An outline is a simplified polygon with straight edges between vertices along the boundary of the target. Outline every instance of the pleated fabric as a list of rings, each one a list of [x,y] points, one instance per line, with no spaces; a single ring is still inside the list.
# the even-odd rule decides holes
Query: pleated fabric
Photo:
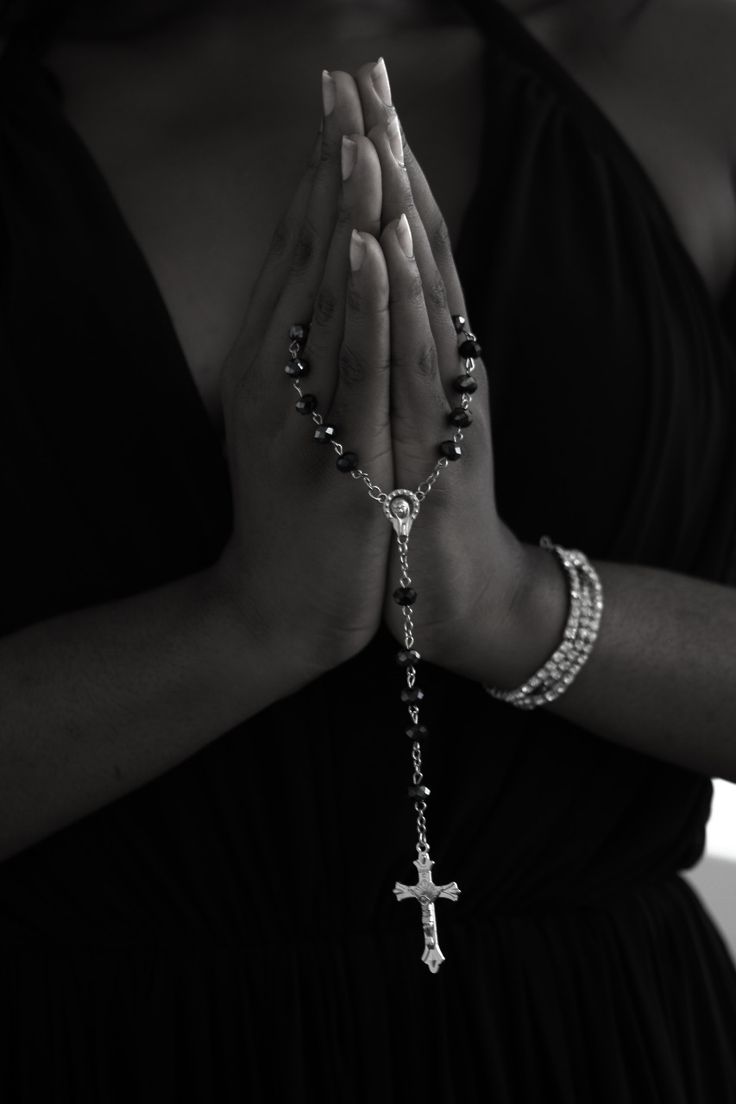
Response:
[[[133,792],[0,863],[0,1098],[5,1102],[76,1104],[299,1101],[464,1104],[736,1104],[736,971],[717,926],[682,873],[701,858],[712,795],[711,779],[610,743],[541,710],[526,715],[494,700],[469,681],[427,664],[423,716],[436,735],[427,751],[436,881],[459,881],[461,900],[436,904],[440,938],[447,961],[435,977],[421,963],[419,909],[392,896],[394,880],[412,881],[413,831],[404,788],[408,767],[392,638],[382,629],[365,651]],[[487,40],[483,167],[458,251],[460,271],[489,374],[501,514],[524,540],[546,533],[595,557],[653,565],[733,584],[736,513],[736,286],[716,308],[646,173],[618,132],[575,82],[497,0],[473,7]],[[231,502],[225,457],[196,390],[157,285],[100,172],[63,113],[63,98],[39,56],[16,42],[0,63],[0,510],[0,627],[4,633],[64,611],[142,591],[212,564],[231,531]]]

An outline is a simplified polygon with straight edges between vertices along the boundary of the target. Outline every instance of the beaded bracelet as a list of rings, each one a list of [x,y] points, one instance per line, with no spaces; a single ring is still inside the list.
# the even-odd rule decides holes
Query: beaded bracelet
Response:
[[[437,886],[431,877],[434,861],[430,858],[426,814],[429,788],[424,784],[422,746],[429,734],[427,727],[419,722],[419,705],[425,694],[416,684],[416,669],[422,657],[415,647],[412,607],[418,599],[409,572],[409,533],[422,505],[444,467],[462,457],[463,429],[471,425],[470,404],[478,385],[474,377],[475,359],[481,355],[481,348],[462,315],[453,315],[452,319],[459,342],[458,350],[466,371],[452,382],[459,401],[447,417],[454,431],[452,437],[438,444],[439,456],[431,473],[414,491],[403,489],[384,492],[359,465],[358,454],[346,450],[335,437],[336,427],[327,423],[319,412],[317,396],[302,391],[301,382],[309,371],[309,364],[302,354],[310,324],[295,324],[289,328],[289,361],[284,369],[299,397],[295,404],[296,412],[311,418],[315,426],[314,441],[331,444],[337,456],[336,469],[367,485],[369,497],[379,504],[395,532],[401,569],[398,587],[392,597],[403,610],[404,646],[397,654],[396,661],[406,674],[406,685],[401,692],[401,700],[407,707],[411,723],[404,731],[411,742],[412,784],[408,789],[408,796],[413,801],[417,828],[416,861],[418,879],[416,885],[405,885],[397,881],[393,891],[398,900],[415,898],[420,903],[424,945],[422,960],[434,974],[445,959],[439,946],[434,903],[438,898],[456,901],[461,891],[455,882]]]
[[[569,595],[569,611],[562,642],[547,662],[529,679],[519,687],[510,691],[503,691],[487,686],[483,688],[493,697],[525,710],[530,710],[553,702],[565,692],[577,676],[591,654],[598,635],[603,608],[602,587],[597,573],[585,555],[578,550],[567,550],[553,544],[548,536],[540,539],[540,546],[556,553],[567,575]]]

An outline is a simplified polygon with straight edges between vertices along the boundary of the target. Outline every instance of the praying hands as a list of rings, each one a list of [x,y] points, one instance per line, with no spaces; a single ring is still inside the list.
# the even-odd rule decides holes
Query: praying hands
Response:
[[[343,193],[337,226],[351,223],[360,232],[352,236],[346,298],[354,307],[372,286],[380,302],[385,293],[389,326],[381,319],[371,351],[346,339],[338,357],[341,399],[329,412],[337,430],[343,413],[348,416],[339,437],[381,490],[416,489],[427,479],[441,454],[438,447],[455,433],[450,414],[457,405],[455,382],[463,370],[451,316],[467,313],[444,222],[426,179],[402,132],[383,63],[364,65],[355,75],[363,126],[343,131],[342,156]],[[736,703],[732,642],[736,636],[736,605],[731,588],[653,568],[599,563],[607,607],[594,653],[574,685],[549,708],[602,737],[704,773],[736,779],[736,756],[730,734]],[[458,464],[449,461],[421,508],[421,518],[413,531],[411,570],[418,596],[413,612],[417,644],[425,658],[482,684],[511,688],[526,680],[552,653],[560,642],[568,611],[567,587],[558,561],[545,550],[520,543],[499,518],[495,506],[488,380],[481,360],[477,360],[471,424],[465,429]],[[381,473],[370,461],[378,458],[356,446],[358,427],[352,416],[371,379],[383,381],[389,429]],[[401,570],[393,544],[384,575],[383,618],[399,642],[403,640],[403,615],[393,596]],[[337,103],[351,101],[354,89],[346,73],[326,79],[328,109],[335,89]],[[318,326],[325,299],[315,300]],[[477,329],[482,340],[482,320],[468,319]],[[719,708],[702,708],[716,699]]]

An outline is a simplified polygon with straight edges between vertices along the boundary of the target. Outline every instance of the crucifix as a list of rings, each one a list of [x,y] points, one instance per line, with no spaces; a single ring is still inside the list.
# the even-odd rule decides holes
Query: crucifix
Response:
[[[393,890],[398,900],[416,898],[421,906],[425,948],[422,958],[432,973],[436,973],[445,958],[438,944],[434,901],[440,897],[456,902],[461,891],[455,882],[439,886],[433,883],[431,870],[435,862],[431,860],[428,849],[418,851],[418,858],[413,862],[418,871],[418,883],[412,887],[397,882]]]
[[[440,897],[457,901],[460,891],[455,882],[440,886],[434,885],[431,874],[432,862],[427,841],[426,800],[431,790],[423,783],[422,746],[430,731],[419,719],[419,705],[424,697],[423,689],[416,685],[417,666],[423,658],[415,646],[413,608],[418,596],[409,573],[409,543],[411,530],[420,508],[444,469],[462,456],[463,429],[472,423],[469,407],[478,385],[473,376],[476,359],[482,351],[462,314],[450,316],[459,340],[458,351],[464,362],[465,374],[454,378],[453,387],[459,397],[447,420],[454,429],[452,438],[438,443],[439,454],[429,475],[413,490],[399,488],[389,492],[383,491],[360,466],[358,455],[346,449],[335,437],[336,427],[326,422],[319,410],[316,396],[302,392],[302,379],[309,373],[309,361],[302,356],[302,347],[308,338],[309,324],[295,324],[289,328],[289,362],[283,369],[300,397],[295,406],[299,414],[311,416],[316,429],[313,439],[324,444],[331,443],[338,457],[336,464],[338,470],[365,484],[370,498],[381,506],[395,533],[400,568],[399,585],[393,592],[393,600],[403,609],[404,647],[396,654],[396,662],[406,675],[406,685],[401,691],[401,701],[406,705],[411,723],[404,732],[411,741],[412,783],[406,794],[412,799],[416,816],[418,858],[413,861],[418,870],[418,883],[412,887],[396,882],[393,892],[398,900],[414,897],[420,902],[425,945],[422,960],[435,975],[445,958],[438,945],[434,902]]]

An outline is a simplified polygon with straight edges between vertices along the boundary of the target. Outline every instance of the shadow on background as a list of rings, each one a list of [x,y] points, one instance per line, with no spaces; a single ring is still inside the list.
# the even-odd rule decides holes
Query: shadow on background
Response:
[[[728,946],[732,956],[736,962],[736,862],[707,855],[700,863],[690,870],[680,872],[695,888]]]

